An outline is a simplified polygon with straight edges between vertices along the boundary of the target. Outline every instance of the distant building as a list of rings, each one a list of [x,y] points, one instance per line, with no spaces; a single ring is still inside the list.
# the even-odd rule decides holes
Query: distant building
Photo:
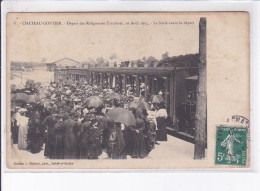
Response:
[[[130,65],[130,60],[125,61],[121,62],[120,67],[129,67]]]
[[[57,68],[77,68],[82,66],[83,65],[78,62],[74,60],[68,58],[64,58],[62,59],[61,59],[51,63],[46,63],[47,67],[47,70],[52,71]]]
[[[56,70],[56,64],[52,63],[47,63],[46,66],[47,66],[47,70],[50,71],[54,71],[55,68]]]
[[[48,70],[48,66],[45,64],[36,64],[33,66],[33,70]]]
[[[109,61],[109,67],[120,67],[121,65],[121,60],[117,59],[111,59],[113,60]]]

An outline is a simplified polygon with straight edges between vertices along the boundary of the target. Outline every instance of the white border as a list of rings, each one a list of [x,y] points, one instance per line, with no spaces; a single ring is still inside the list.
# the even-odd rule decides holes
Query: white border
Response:
[[[155,2],[157,1],[150,2],[144,1],[146,2],[106,2],[108,1],[100,2],[82,2],[77,1],[73,2],[62,2],[30,1],[26,2],[14,1],[2,2],[2,27],[2,42],[1,46],[2,50],[2,55],[1,59],[2,67],[2,102],[1,110],[2,116],[1,124],[2,128],[2,169],[6,172],[119,172],[141,172],[136,170],[92,170],[54,169],[50,170],[46,169],[36,170],[18,170],[8,169],[6,166],[6,137],[4,132],[6,125],[6,104],[5,106],[6,94],[3,92],[6,92],[6,41],[5,36],[6,38],[6,14],[9,12],[99,12],[108,11],[112,12],[133,11],[207,11],[246,11],[250,13],[250,18],[251,26],[250,31],[251,43],[250,47],[251,49],[251,77],[250,75],[251,82],[251,86],[256,84],[258,82],[256,73],[258,66],[252,63],[256,63],[257,57],[257,44],[256,40],[258,28],[257,30],[256,20],[259,16],[257,13],[259,3],[255,2],[187,2]],[[260,123],[256,121],[257,117],[256,114],[251,112],[251,140],[252,138],[251,147],[251,170],[255,171],[259,170],[259,165],[254,162],[257,161],[255,153],[260,149],[256,150],[256,139],[258,138],[259,132],[255,125]],[[257,101],[254,88],[251,88],[251,111],[256,109],[255,104]],[[170,172],[174,171],[183,172],[187,172],[187,170],[163,170],[163,172]],[[228,172],[228,170],[222,170],[211,169],[205,171],[210,172],[223,171]],[[158,170],[145,170],[145,172],[158,172]],[[188,170],[189,172],[194,170]],[[197,172],[202,170],[196,170]]]

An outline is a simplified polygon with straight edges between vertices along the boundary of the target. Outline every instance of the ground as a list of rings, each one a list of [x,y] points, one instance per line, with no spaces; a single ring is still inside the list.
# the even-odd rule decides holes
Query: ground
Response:
[[[53,81],[54,81],[54,73],[46,70],[35,70],[32,72],[28,72],[22,71],[24,72],[18,71],[11,71],[11,77],[10,84],[14,84],[17,85],[21,84],[25,85],[26,81],[30,79],[30,80],[34,80],[35,82],[39,82],[43,84],[43,85],[48,82]]]
[[[174,137],[169,135],[168,136],[168,141],[166,142],[159,142],[159,145],[156,145],[154,149],[152,150],[147,158],[141,160],[152,159],[175,159],[177,155],[179,159],[180,158],[193,159],[194,145],[190,143]],[[27,151],[18,149],[18,145],[17,144],[12,146],[12,158],[17,158],[14,156],[18,155],[31,160],[38,159],[44,159],[44,150],[43,150],[39,153],[33,154]],[[107,156],[105,152],[103,152],[99,159],[107,159]],[[130,155],[129,157],[128,155],[128,159],[131,159]],[[132,159],[135,160],[137,159]]]

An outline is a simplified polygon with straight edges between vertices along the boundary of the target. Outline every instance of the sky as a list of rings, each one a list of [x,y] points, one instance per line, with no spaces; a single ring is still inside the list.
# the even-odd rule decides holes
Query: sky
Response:
[[[199,17],[194,15],[174,13],[105,13],[16,13],[9,13],[7,17],[7,57],[9,62],[13,61],[30,62],[52,62],[64,58],[69,58],[81,62],[87,61],[89,57],[95,59],[101,56],[107,60],[111,55],[116,54],[119,60],[124,60],[128,59],[133,60],[145,57],[153,56],[159,60],[164,52],[169,52],[169,56],[174,56],[198,53],[199,37]],[[121,22],[125,25],[106,25],[100,26],[86,25],[86,22]],[[46,24],[54,21],[61,22],[61,25],[54,25]],[[31,25],[30,22],[41,22],[41,25]],[[192,22],[192,24],[184,24],[184,22]],[[127,21],[130,25],[126,25]],[[83,25],[78,24],[83,23]]]

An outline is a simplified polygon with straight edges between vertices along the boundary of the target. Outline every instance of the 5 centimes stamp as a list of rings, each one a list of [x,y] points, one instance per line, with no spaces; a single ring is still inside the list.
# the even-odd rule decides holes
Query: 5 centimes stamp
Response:
[[[247,142],[248,132],[248,128],[244,127],[237,127],[221,126],[217,126],[216,139],[216,149],[215,164],[220,165],[231,165],[246,166],[247,158],[247,149],[248,147]]]

